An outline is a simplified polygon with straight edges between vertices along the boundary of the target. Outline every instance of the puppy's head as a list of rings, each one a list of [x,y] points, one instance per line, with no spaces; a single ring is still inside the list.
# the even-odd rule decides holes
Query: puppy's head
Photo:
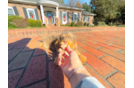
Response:
[[[77,47],[77,45],[75,37],[71,32],[63,32],[59,37],[55,43],[56,45],[60,47],[65,45],[69,45],[72,49],[76,49]]]

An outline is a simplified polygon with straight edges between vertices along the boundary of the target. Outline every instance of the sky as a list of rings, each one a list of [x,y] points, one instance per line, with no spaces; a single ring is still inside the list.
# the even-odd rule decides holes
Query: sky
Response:
[[[90,4],[88,3],[92,0],[83,0],[83,3],[87,2],[88,6]],[[67,4],[68,2],[68,0],[64,0],[64,4]]]

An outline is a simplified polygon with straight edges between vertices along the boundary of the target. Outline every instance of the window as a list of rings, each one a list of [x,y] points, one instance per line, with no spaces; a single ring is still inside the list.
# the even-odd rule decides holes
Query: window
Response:
[[[74,14],[74,20],[77,20],[77,14]]]
[[[15,15],[14,11],[12,7],[8,6],[8,15]]]
[[[62,12],[62,23],[65,24],[67,23],[67,12]]]
[[[84,21],[89,21],[88,18],[89,20],[89,16],[84,16]]]
[[[29,20],[30,19],[32,19],[36,20],[35,12],[34,9],[32,9],[28,8],[27,11]]]
[[[74,13],[74,21],[77,22],[78,20],[78,14],[76,13]]]

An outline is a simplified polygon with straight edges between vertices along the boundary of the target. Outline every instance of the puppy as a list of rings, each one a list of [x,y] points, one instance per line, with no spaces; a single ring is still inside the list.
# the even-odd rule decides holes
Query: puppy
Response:
[[[62,33],[58,36],[50,36],[43,40],[43,46],[44,48],[48,48],[52,50],[53,51],[57,52],[58,55],[59,52],[59,48],[60,50],[62,46],[69,46],[75,51],[76,51],[82,63],[85,63],[87,58],[81,54],[80,53],[77,49],[77,43],[74,35],[70,32],[64,32]],[[57,56],[54,60],[55,65],[58,65],[58,58]],[[65,53],[67,52],[65,51],[64,51]]]

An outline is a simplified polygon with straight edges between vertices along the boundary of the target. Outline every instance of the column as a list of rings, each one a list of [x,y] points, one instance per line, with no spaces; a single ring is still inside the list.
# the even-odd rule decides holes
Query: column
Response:
[[[43,7],[44,6],[40,5],[41,15],[42,19],[42,23],[45,24],[44,13]]]
[[[56,18],[58,18],[58,5],[56,8]]]

